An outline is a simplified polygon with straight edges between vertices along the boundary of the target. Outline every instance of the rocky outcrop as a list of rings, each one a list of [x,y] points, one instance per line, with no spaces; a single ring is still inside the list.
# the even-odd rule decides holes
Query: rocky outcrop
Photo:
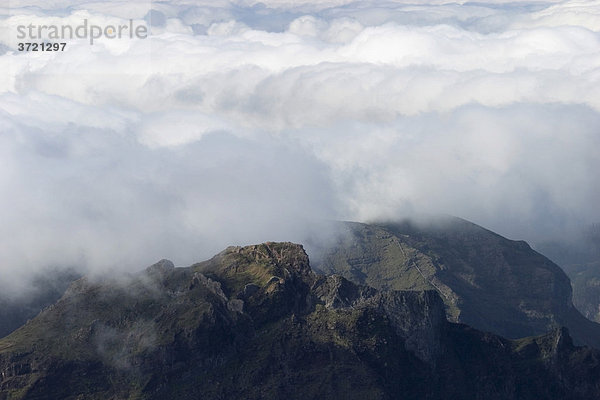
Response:
[[[449,217],[418,223],[412,222],[372,224],[343,223],[338,241],[315,252],[316,269],[328,274],[339,274],[356,283],[384,290],[436,290],[445,303],[447,316],[450,321],[465,323],[477,328],[511,338],[539,335],[562,326],[567,326],[578,344],[584,344],[600,348],[600,325],[584,319],[573,306],[570,281],[563,271],[550,260],[533,250],[524,242],[510,240],[464,220]]]
[[[255,246],[231,247],[209,260],[186,268],[175,268],[164,261],[136,275],[120,279],[112,278],[104,280],[82,279],[73,284],[65,296],[26,325],[0,341],[0,399],[98,399],[102,398],[179,399],[218,399],[229,398],[266,399],[286,398],[363,399],[411,398],[428,399],[462,398],[511,399],[587,399],[600,397],[598,370],[600,356],[594,349],[574,347],[566,330],[558,330],[544,336],[512,341],[459,324],[450,323],[445,319],[444,304],[436,291],[380,291],[364,285],[357,285],[340,276],[321,276],[313,272],[302,246],[290,243],[267,243]]]

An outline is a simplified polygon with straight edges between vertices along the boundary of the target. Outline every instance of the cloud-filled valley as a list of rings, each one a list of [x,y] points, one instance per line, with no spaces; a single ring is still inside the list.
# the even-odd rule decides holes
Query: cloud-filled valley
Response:
[[[300,240],[318,229],[317,221],[340,219],[363,221],[396,218],[413,213],[451,214],[466,218],[513,238],[537,241],[573,235],[588,223],[600,221],[600,187],[597,172],[600,168],[600,1],[462,2],[348,2],[234,1],[103,2],[18,0],[0,9],[0,66],[5,72],[0,80],[0,239],[1,279],[5,283],[49,266],[81,266],[97,271],[113,268],[138,269],[166,256],[182,266],[209,256],[228,245],[274,240]],[[118,24],[131,20],[152,30],[147,39],[67,40],[65,52],[18,52],[17,25]]]

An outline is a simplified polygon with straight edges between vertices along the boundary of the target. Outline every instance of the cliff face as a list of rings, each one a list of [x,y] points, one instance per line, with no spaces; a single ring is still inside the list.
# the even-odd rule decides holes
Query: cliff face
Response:
[[[573,306],[570,280],[559,267],[521,241],[512,241],[469,222],[454,217],[433,222],[416,224],[411,222],[380,224],[345,223],[339,241],[315,254],[319,262],[315,268],[328,274],[338,273],[355,282],[381,289],[412,290],[432,289],[437,291],[445,302],[449,321],[466,323],[476,328],[511,338],[539,335],[562,326],[567,326],[578,343],[600,348],[600,326],[584,318]]]
[[[562,267],[571,280],[573,289],[573,302],[576,308],[588,319],[600,323],[600,222],[589,225],[576,234],[562,240],[547,241],[535,244],[538,250]]]
[[[600,261],[581,264],[567,264],[563,266],[566,273],[571,277],[574,294],[573,299],[574,304],[582,313],[585,317],[600,324]]]
[[[166,259],[140,273],[126,278],[99,281],[77,280],[59,301],[0,342],[0,399],[201,398],[206,399],[325,398],[348,399],[381,398],[589,399],[599,397],[599,354],[594,349],[573,347],[566,330],[560,329],[541,337],[512,341],[446,321],[443,302],[435,291],[381,291],[352,283],[341,276],[318,276],[312,271],[302,246],[289,243],[267,243],[261,245],[229,248],[210,260],[185,268],[175,268]]]

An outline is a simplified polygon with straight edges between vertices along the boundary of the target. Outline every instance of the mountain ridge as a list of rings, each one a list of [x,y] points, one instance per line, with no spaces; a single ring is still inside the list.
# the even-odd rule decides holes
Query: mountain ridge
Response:
[[[164,260],[121,281],[111,277],[98,282],[84,277],[74,283],[59,301],[7,337],[0,340],[0,399],[85,399],[118,398],[158,399],[165,398],[246,398],[251,399],[320,397],[325,399],[394,398],[436,399],[449,398],[528,399],[587,399],[600,396],[597,374],[600,363],[599,351],[573,345],[566,329],[557,329],[543,336],[512,341],[446,320],[443,301],[435,291],[380,291],[364,285],[357,285],[340,276],[323,276],[313,273],[303,246],[288,243],[267,243],[259,245],[229,248],[209,260],[181,269]]]
[[[359,284],[365,284],[379,289],[414,290],[432,289],[440,293],[446,305],[446,312],[450,321],[460,322],[510,338],[539,335],[562,326],[568,326],[577,343],[600,348],[600,325],[585,319],[573,305],[571,283],[562,269],[544,256],[536,252],[524,241],[512,241],[470,222],[455,217],[447,217],[419,223],[408,220],[392,223],[386,222],[369,224],[346,222],[339,224],[341,232],[336,242],[317,249],[315,269],[326,274],[339,274]]]

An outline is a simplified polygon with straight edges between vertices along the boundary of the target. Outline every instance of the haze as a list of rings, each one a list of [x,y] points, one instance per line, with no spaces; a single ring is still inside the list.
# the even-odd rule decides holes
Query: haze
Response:
[[[275,240],[301,241],[321,230],[317,221],[394,219],[414,213],[451,214],[474,221],[511,238],[539,241],[570,236],[589,223],[600,221],[600,10],[599,1],[468,2],[344,1],[163,1],[27,1],[11,1],[0,8],[0,244],[0,281],[19,287],[33,272],[56,266],[74,266],[98,272],[115,269],[136,270],[165,257],[182,266],[205,258],[229,245]],[[118,24],[131,19],[152,29],[149,38],[68,42],[64,53],[17,52],[17,25],[80,24],[84,18],[96,24]]]

